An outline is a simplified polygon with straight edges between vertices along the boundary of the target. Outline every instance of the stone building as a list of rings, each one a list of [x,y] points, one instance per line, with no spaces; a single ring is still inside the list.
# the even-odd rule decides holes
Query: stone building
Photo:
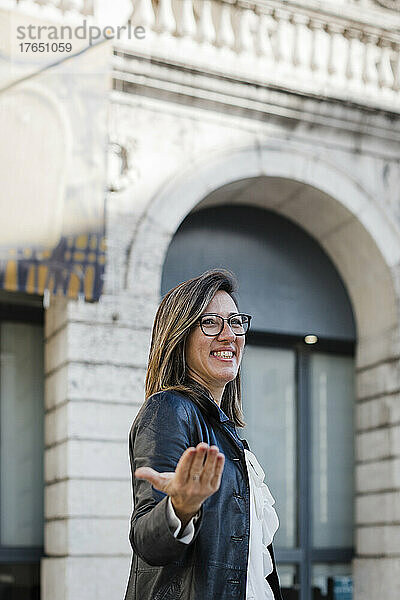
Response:
[[[162,294],[178,282],[213,266],[226,266],[238,274],[240,309],[254,315],[243,364],[243,402],[247,426],[242,433],[262,462],[281,524],[274,542],[284,599],[396,600],[400,594],[400,164],[400,3],[395,0],[133,0],[126,9],[132,26],[143,28],[145,35],[131,36],[128,31],[110,42],[103,62],[112,68],[112,89],[107,90],[109,151],[106,275],[103,294],[98,303],[82,303],[59,296],[51,298],[48,309],[35,311],[37,337],[44,333],[43,388],[45,419],[31,422],[37,449],[44,429],[44,527],[34,533],[36,556],[23,548],[1,547],[0,585],[10,585],[24,576],[31,584],[40,565],[41,600],[118,600],[124,595],[131,555],[128,538],[131,497],[127,439],[131,424],[144,398],[143,385],[152,321]],[[66,19],[88,16],[94,24],[107,18],[91,11],[90,2],[65,2],[38,2],[49,20],[64,10]],[[5,324],[31,297],[7,293],[0,311]],[[9,12],[27,11],[35,2],[1,2]],[[1,532],[13,510],[1,501]],[[14,339],[2,322],[2,348]],[[30,556],[32,572],[22,568]]]

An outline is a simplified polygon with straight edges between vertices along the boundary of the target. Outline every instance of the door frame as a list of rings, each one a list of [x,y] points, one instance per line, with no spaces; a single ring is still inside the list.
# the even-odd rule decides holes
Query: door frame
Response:
[[[312,600],[312,563],[351,563],[355,553],[355,548],[338,548],[312,549],[311,507],[312,489],[312,477],[307,475],[312,474],[312,446],[305,440],[311,440],[311,422],[310,373],[311,363],[310,359],[313,354],[320,353],[344,356],[355,356],[355,342],[348,340],[338,340],[319,338],[317,344],[306,344],[303,336],[284,335],[254,331],[250,330],[246,337],[246,344],[265,347],[288,349],[295,351],[295,388],[297,429],[296,433],[297,455],[296,465],[298,497],[297,514],[297,531],[298,547],[291,549],[274,548],[276,563],[295,565],[298,569],[299,581],[299,600]]]

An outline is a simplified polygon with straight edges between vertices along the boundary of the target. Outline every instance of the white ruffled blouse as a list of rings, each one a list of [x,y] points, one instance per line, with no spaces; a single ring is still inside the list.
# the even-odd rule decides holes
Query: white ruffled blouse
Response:
[[[279,526],[279,520],[273,505],[275,501],[268,487],[264,482],[265,474],[255,456],[251,451],[244,449],[246,462],[250,485],[250,538],[248,562],[248,570],[246,600],[274,600],[274,594],[266,578],[273,570],[272,558],[267,547],[273,540],[274,535]]]
[[[250,532],[246,600],[274,600],[274,594],[266,578],[273,570],[272,559],[267,547],[273,540],[274,535],[279,526],[279,520],[273,505],[275,501],[268,487],[264,482],[265,474],[255,456],[251,451],[244,449],[250,487]],[[169,524],[176,538],[181,528],[181,522],[175,513],[170,498],[168,498],[167,507],[167,516]],[[184,543],[189,544],[194,537],[194,523],[198,516],[196,515],[188,524],[179,539]]]

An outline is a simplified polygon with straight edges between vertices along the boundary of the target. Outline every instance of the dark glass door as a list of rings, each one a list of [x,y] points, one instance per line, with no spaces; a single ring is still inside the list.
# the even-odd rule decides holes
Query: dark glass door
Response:
[[[44,443],[43,362],[43,327],[41,309],[37,315],[37,320],[28,318],[22,307],[18,310],[12,310],[9,318],[6,310],[0,310],[4,316],[0,320],[0,600],[40,600],[40,559],[43,554],[43,539],[44,521],[43,498],[44,483],[43,470]]]
[[[324,346],[317,344],[311,348],[298,339],[280,344],[277,338],[271,341],[265,335],[254,340],[248,339],[242,364],[243,408],[247,426],[240,431],[240,436],[246,438],[266,473],[265,479],[276,502],[275,507],[281,524],[273,539],[279,575],[285,600],[352,600],[351,558],[353,554],[354,506],[354,420],[353,359],[351,347],[335,349],[330,343],[328,351],[324,351]]]

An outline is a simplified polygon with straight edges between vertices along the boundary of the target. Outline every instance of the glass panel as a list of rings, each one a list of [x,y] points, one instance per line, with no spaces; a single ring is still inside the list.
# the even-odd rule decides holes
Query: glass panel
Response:
[[[296,565],[285,564],[281,564],[277,563],[277,571],[284,600],[298,600],[300,597],[300,592],[299,571]]]
[[[0,330],[1,359],[0,364],[0,470],[1,544],[7,546],[41,546],[43,542],[43,422],[44,418],[43,401],[43,331],[41,326],[28,324],[7,322],[2,324]]]
[[[247,345],[244,354],[242,371],[244,416],[247,426],[239,431],[239,435],[247,440],[252,450],[265,471],[265,481],[276,501],[275,507],[280,523],[274,538],[274,546],[293,548],[297,542],[296,506],[297,502],[296,475],[295,362],[295,353],[289,350]]]
[[[311,402],[312,436],[312,492],[313,542],[314,547],[353,547],[354,522],[353,513],[354,491],[354,435],[353,428],[354,394],[353,384],[354,372],[353,358],[349,357],[340,357],[326,354],[315,354],[311,360]]]
[[[353,600],[353,584],[351,564],[319,564],[312,567],[312,600]]]
[[[0,564],[0,600],[40,600],[39,578],[40,574],[40,568],[39,564]]]

